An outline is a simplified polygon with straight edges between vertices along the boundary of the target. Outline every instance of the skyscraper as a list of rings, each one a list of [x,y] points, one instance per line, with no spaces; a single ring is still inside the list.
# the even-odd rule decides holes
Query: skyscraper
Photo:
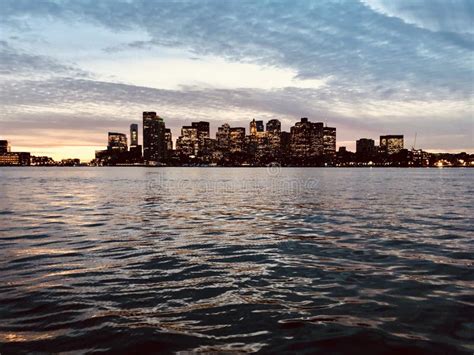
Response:
[[[324,127],[323,130],[323,143],[324,147],[323,149],[323,153],[326,157],[333,158],[335,157],[336,153],[336,128],[332,127]]]
[[[402,135],[383,135],[385,136],[380,136],[380,146],[381,150],[389,155],[397,153],[401,151],[404,147],[404,136]]]
[[[196,127],[190,126],[183,126],[181,130],[181,136],[177,140],[176,145],[176,149],[182,157],[197,156],[199,149],[198,130]]]
[[[217,149],[220,149],[219,150],[224,152],[229,150],[230,146],[230,128],[229,124],[226,123],[219,127],[217,133],[216,131]]]
[[[358,159],[361,160],[365,160],[369,159],[375,155],[376,151],[375,144],[373,139],[362,138],[356,141],[356,154]]]
[[[143,151],[145,163],[150,164],[164,162],[166,158],[165,121],[155,113],[157,112],[143,112]]]
[[[305,116],[290,129],[291,138],[290,139],[290,147],[292,159],[295,159],[301,163],[305,164],[312,163],[312,160],[317,157],[322,156],[324,152],[324,136],[323,132],[324,125],[320,122],[310,122]]]
[[[230,129],[230,152],[233,153],[239,153],[244,151],[245,139],[245,128],[241,127],[233,127],[231,128]]]
[[[131,147],[139,145],[138,144],[138,125],[136,124],[131,124],[130,127],[130,145]]]
[[[197,130],[197,135],[198,145],[196,153],[197,155],[201,155],[202,150],[205,143],[205,139],[209,138],[210,136],[210,126],[209,122],[201,121],[197,122],[192,122],[191,126]]]

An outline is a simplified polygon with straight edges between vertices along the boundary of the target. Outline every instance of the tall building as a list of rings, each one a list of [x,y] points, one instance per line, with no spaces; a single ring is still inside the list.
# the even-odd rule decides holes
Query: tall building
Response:
[[[0,153],[6,153],[10,152],[10,147],[7,140],[0,140]]]
[[[373,139],[362,138],[356,141],[356,154],[358,158],[364,160],[364,159],[368,159],[374,156],[376,152],[376,150],[375,143]]]
[[[210,138],[210,130],[209,126],[210,126],[209,122],[201,121],[197,122],[192,122],[191,126],[197,129],[198,148],[196,154],[201,156],[203,148],[205,144],[205,139]]]
[[[131,124],[130,127],[130,145],[131,147],[136,146],[138,146],[138,125],[136,124]]]
[[[233,153],[239,153],[244,151],[245,147],[245,128],[241,127],[233,127],[231,128],[230,129],[230,152]]]
[[[181,136],[177,140],[176,145],[176,149],[181,156],[184,157],[194,156],[198,155],[199,151],[199,147],[198,130],[196,127],[190,126],[183,126],[181,130]]]
[[[112,151],[114,151],[123,152],[128,150],[127,140],[127,136],[125,134],[113,132],[109,132],[108,135],[108,143],[107,150]]]
[[[215,147],[219,150],[223,152],[228,151],[230,148],[230,128],[229,124],[226,123],[219,127],[217,132],[216,133],[217,147]]]
[[[389,155],[397,153],[401,151],[404,147],[404,136],[402,135],[383,135],[385,136],[380,136],[380,147],[382,151]]]
[[[324,127],[323,130],[323,153],[326,157],[330,157],[334,158],[336,155],[336,128],[332,127]]]
[[[314,123],[309,121],[308,118],[301,118],[301,121],[296,123],[290,130],[291,137],[290,140],[290,147],[292,159],[300,160],[311,164],[311,159],[322,156],[324,152],[324,133],[323,131],[324,127],[323,123],[319,122]]]
[[[146,164],[163,162],[167,159],[166,151],[165,128],[165,123],[163,119],[156,114],[156,112],[143,112],[143,153],[145,162]]]

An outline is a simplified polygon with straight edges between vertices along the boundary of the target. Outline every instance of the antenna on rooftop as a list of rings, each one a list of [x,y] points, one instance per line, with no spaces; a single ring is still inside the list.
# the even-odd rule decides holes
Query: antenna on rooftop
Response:
[[[415,132],[414,143],[412,147],[412,150],[415,150],[416,145],[417,133],[418,132]]]

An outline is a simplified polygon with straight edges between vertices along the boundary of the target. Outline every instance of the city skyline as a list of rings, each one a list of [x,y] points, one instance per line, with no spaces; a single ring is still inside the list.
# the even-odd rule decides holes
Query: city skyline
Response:
[[[322,122],[315,122],[306,117],[302,117],[291,126],[289,131],[282,130],[281,122],[277,119],[271,119],[267,121],[253,119],[248,122],[248,127],[237,127],[224,123],[215,130],[215,139],[211,134],[211,123],[206,121],[195,121],[181,127],[180,135],[174,139],[171,131],[162,117],[154,111],[144,111],[142,115],[142,134],[137,123],[131,123],[129,127],[129,136],[124,132],[109,131],[106,149],[95,150],[95,158],[86,163],[77,158],[69,158],[58,161],[48,156],[38,156],[25,151],[12,150],[9,140],[0,139],[0,166],[86,166],[207,166],[262,167],[267,166],[308,167],[474,167],[474,155],[465,152],[447,153],[430,153],[416,145],[416,136],[413,145],[406,144],[404,134],[381,134],[378,141],[371,138],[358,138],[355,143],[356,148],[353,152],[345,146],[337,145],[337,129]]]
[[[300,2],[296,4],[281,2],[144,2],[136,0],[101,1],[101,6],[93,6],[84,1],[18,1],[4,0],[0,25],[0,135],[20,150],[56,158],[78,157],[86,161],[93,158],[95,150],[101,149],[104,135],[109,131],[123,131],[128,122],[140,122],[143,108],[156,108],[169,123],[172,135],[177,138],[181,126],[193,121],[209,121],[214,128],[227,121],[232,126],[241,127],[254,117],[258,120],[280,119],[283,130],[288,130],[294,120],[304,117],[333,124],[339,128],[338,144],[354,151],[356,139],[392,132],[403,134],[408,145],[412,144],[417,133],[417,145],[431,152],[473,152],[473,106],[472,83],[474,79],[472,62],[474,9],[469,1],[444,2],[423,0],[394,2],[385,0]]]

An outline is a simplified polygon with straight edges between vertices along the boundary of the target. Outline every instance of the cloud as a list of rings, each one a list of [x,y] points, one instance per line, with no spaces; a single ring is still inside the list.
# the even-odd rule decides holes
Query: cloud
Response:
[[[7,134],[15,135],[15,131],[40,136],[58,145],[60,133],[65,132],[64,139],[68,140],[72,130],[76,130],[78,137],[83,136],[86,142],[96,146],[103,143],[106,132],[112,130],[127,132],[130,123],[141,122],[141,112],[145,110],[155,110],[164,117],[168,127],[172,128],[175,137],[179,134],[181,126],[197,120],[209,120],[213,131],[225,121],[232,125],[248,127],[249,121],[254,117],[266,120],[276,118],[281,119],[286,130],[301,117],[306,116],[315,121],[322,121],[338,128],[339,140],[354,140],[365,135],[376,138],[381,133],[397,132],[411,136],[416,132],[425,135],[425,142],[436,147],[438,132],[443,132],[445,142],[449,142],[449,136],[455,137],[450,142],[472,142],[472,109],[462,101],[404,102],[386,102],[382,99],[368,99],[343,102],[323,90],[288,88],[269,90],[247,88],[231,89],[184,87],[179,90],[166,90],[90,80],[66,78],[56,78],[48,80],[9,81],[0,86],[0,104],[4,109],[0,114],[0,130]],[[450,114],[450,120],[443,119]]]
[[[18,50],[10,46],[7,41],[0,41],[0,76],[15,76],[16,78],[25,77],[37,77],[43,75],[51,76],[54,75],[68,75],[76,77],[88,77],[90,74],[82,70],[75,67],[63,64],[49,57],[45,56],[37,55]]]
[[[191,120],[206,119],[218,125],[226,121],[245,126],[252,117],[281,118],[287,127],[302,115],[338,126],[339,139],[345,140],[391,132],[428,134],[424,143],[444,148],[450,141],[453,146],[472,146],[473,98],[472,94],[473,72],[472,6],[471,2],[411,1],[390,2],[379,0],[367,0],[363,2],[315,1],[205,1],[83,0],[3,0],[0,30],[7,29],[11,37],[0,42],[0,74],[6,77],[0,85],[0,129],[11,134],[16,129],[33,129],[65,132],[70,128],[79,132],[112,129],[127,131],[129,122],[139,120],[142,110],[154,109],[164,115],[176,136],[180,125]],[[173,48],[189,57],[203,61],[212,56],[234,63],[245,63],[288,71],[295,74],[297,86],[272,89],[249,87],[242,77],[242,85],[226,88],[187,85],[172,89],[149,87],[126,81],[121,73],[129,70],[121,56],[155,59],[163,53],[159,48]],[[119,68],[114,79],[99,70],[93,74],[74,62],[78,55]],[[303,87],[302,82],[313,79],[324,80],[325,85],[317,88]],[[32,33],[46,38],[44,44],[27,42]],[[66,31],[55,38],[49,31],[39,31],[49,27]],[[60,36],[61,51],[53,50]],[[222,76],[217,67],[209,75]],[[85,44],[80,52],[76,47],[77,43]],[[94,43],[94,51],[88,50],[88,43]],[[71,38],[71,45],[64,38]]]
[[[470,0],[400,0],[396,1],[388,0],[363,0],[364,3],[374,10],[388,16],[399,18],[406,23],[415,25],[421,28],[439,32],[449,32],[461,34],[474,34],[474,3]]]
[[[382,15],[372,10],[387,2],[378,2],[370,8],[358,2],[310,1],[289,2],[281,1],[242,2],[228,1],[168,1],[164,2],[139,0],[131,1],[103,1],[99,3],[88,1],[20,1],[6,0],[5,17],[17,19],[21,16],[27,21],[29,17],[40,15],[76,22],[98,24],[114,31],[121,31],[137,28],[144,30],[150,38],[143,41],[133,41],[122,46],[133,49],[151,46],[169,46],[186,48],[197,55],[216,55],[234,61],[242,61],[293,69],[301,79],[319,79],[331,76],[335,84],[355,87],[359,91],[375,82],[395,91],[401,86],[410,87],[411,91],[430,92],[441,86],[461,95],[470,94],[472,78],[472,38],[431,32]],[[446,13],[448,8],[452,18],[459,18],[461,23],[472,20],[472,6],[465,2],[459,7],[438,1],[430,3],[421,1],[412,6],[412,13],[417,13],[419,18],[433,22],[434,14]],[[467,8],[467,16],[460,11]],[[401,7],[407,13],[409,6]]]

